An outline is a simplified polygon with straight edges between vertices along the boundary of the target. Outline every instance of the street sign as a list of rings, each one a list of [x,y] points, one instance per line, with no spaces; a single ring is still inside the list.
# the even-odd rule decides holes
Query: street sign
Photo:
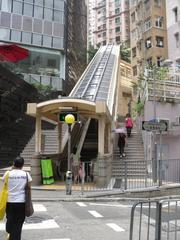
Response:
[[[167,127],[168,127],[166,122],[156,122],[142,121],[142,130],[151,131],[167,131]]]

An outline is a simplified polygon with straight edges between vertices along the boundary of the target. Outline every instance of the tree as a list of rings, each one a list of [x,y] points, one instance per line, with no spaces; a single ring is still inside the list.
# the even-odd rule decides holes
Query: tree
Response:
[[[121,59],[129,63],[132,61],[130,60],[131,58],[131,49],[126,45],[128,44],[122,44],[120,48],[120,53]]]
[[[88,56],[88,64],[90,62],[95,55],[98,49],[98,47],[96,50],[96,47],[95,49],[93,45],[89,44],[89,48],[87,52]]]

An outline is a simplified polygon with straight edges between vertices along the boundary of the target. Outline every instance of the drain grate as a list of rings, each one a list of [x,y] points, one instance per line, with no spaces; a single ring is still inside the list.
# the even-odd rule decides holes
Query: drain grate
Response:
[[[34,215],[25,219],[25,223],[28,224],[36,223],[40,223],[46,220],[52,219],[52,217],[48,215],[42,214],[43,215],[38,215],[34,214]]]

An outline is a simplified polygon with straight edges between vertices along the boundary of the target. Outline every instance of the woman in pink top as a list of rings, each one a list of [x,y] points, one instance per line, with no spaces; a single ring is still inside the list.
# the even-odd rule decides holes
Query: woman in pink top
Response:
[[[125,126],[127,130],[127,136],[130,137],[131,135],[131,131],[133,127],[133,122],[131,118],[130,114],[126,114],[125,125]]]

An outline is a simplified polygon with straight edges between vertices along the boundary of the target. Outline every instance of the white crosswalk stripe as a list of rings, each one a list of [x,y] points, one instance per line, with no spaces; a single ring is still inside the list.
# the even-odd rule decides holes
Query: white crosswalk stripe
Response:
[[[23,230],[30,230],[47,229],[54,229],[59,228],[59,226],[54,219],[47,219],[49,220],[44,220],[39,223],[26,223],[26,221],[23,225]],[[42,204],[33,204],[34,209],[35,213],[40,212],[47,212],[47,211],[46,207]],[[0,222],[0,231],[4,231],[5,229],[5,222]]]
[[[82,202],[76,202],[78,203],[75,203],[81,207],[87,207],[87,205]]]
[[[52,219],[48,220],[46,220],[39,223],[24,223],[23,228],[23,230],[31,230],[46,229],[52,229],[59,228],[59,225]],[[5,229],[5,223],[0,223],[0,231],[4,231]]]
[[[91,211],[87,211],[96,218],[102,218],[103,216],[96,211],[92,210]]]
[[[36,212],[46,212],[47,211],[46,207],[42,204],[33,204],[34,210]]]
[[[121,232],[125,231],[125,230],[116,224],[114,223],[107,223],[106,225],[113,229],[113,230],[117,232]]]

